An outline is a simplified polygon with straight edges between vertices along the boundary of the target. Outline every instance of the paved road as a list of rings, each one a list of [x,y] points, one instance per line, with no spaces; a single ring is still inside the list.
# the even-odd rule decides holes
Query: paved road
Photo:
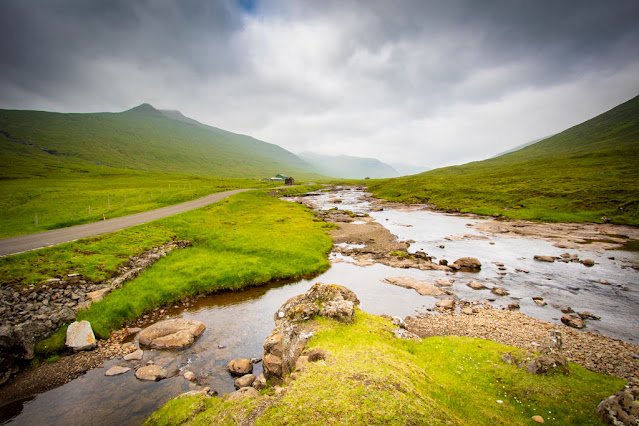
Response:
[[[0,239],[0,257],[24,252],[80,239],[117,231],[122,229],[206,206],[238,193],[251,190],[249,189],[239,189],[209,195],[195,200],[159,209],[117,218],[81,225],[4,239]]]

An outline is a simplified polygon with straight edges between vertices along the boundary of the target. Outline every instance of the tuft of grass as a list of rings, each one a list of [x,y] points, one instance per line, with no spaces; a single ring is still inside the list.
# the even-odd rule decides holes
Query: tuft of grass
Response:
[[[623,386],[623,380],[588,371],[571,363],[568,375],[533,375],[502,361],[501,355],[514,349],[491,341],[450,336],[428,338],[420,343],[396,339],[390,332],[394,326],[388,321],[357,310],[354,323],[347,325],[323,318],[317,318],[318,328],[306,349],[324,350],[326,358],[307,365],[306,371],[290,384],[284,397],[278,400],[264,393],[254,404],[268,407],[256,418],[255,424],[457,424],[461,425],[532,424],[531,417],[539,414],[549,423],[594,425],[601,424],[594,414],[597,404]],[[236,422],[241,422],[256,414],[239,405],[235,409],[217,398],[211,398],[208,403],[212,407],[191,416],[183,413],[173,422],[160,422],[159,419],[168,419],[176,409],[172,401],[149,418],[147,424],[218,424],[218,407],[224,403],[225,420],[232,411]]]

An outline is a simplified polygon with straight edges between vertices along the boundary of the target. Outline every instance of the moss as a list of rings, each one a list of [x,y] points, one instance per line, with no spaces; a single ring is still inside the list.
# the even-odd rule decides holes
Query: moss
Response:
[[[304,373],[298,373],[282,398],[273,398],[267,391],[251,403],[253,407],[265,407],[261,412],[250,411],[244,403],[213,402],[210,409],[201,412],[191,421],[182,416],[180,422],[195,424],[206,422],[214,424],[224,423],[233,413],[237,422],[254,419],[256,424],[307,424],[311,425],[340,424],[530,424],[532,415],[541,415],[548,423],[567,424],[600,424],[594,414],[595,407],[603,399],[623,386],[624,381],[588,371],[574,364],[569,365],[570,375],[535,376],[501,361],[501,355],[514,349],[494,342],[479,339],[452,337],[431,337],[420,343],[396,339],[390,332],[394,327],[389,321],[357,310],[353,324],[345,324],[323,318],[316,318],[315,336],[308,343],[306,353],[323,353],[319,360],[306,364]],[[153,418],[168,416],[175,409],[167,404]]]

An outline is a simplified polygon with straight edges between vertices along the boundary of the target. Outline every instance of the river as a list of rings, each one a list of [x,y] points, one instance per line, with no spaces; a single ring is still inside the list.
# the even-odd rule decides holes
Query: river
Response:
[[[567,251],[555,247],[548,241],[538,239],[485,237],[471,226],[481,219],[434,212],[424,208],[371,211],[363,191],[346,188],[340,192],[320,192],[312,196],[320,209],[338,208],[368,214],[402,240],[413,240],[408,252],[423,251],[438,259],[454,260],[459,257],[470,256],[479,258],[483,265],[479,273],[427,271],[394,268],[378,264],[365,267],[356,266],[348,257],[332,252],[333,265],[327,272],[313,279],[272,284],[236,292],[225,292],[201,298],[194,306],[171,308],[166,313],[172,317],[182,317],[202,321],[208,328],[191,348],[177,351],[145,351],[142,364],[150,360],[167,368],[170,377],[159,382],[143,382],[136,379],[133,371],[115,377],[105,377],[105,371],[115,365],[128,365],[124,360],[115,359],[64,385],[15,406],[15,414],[7,423],[18,425],[67,425],[140,424],[154,411],[170,399],[189,390],[190,383],[179,374],[190,369],[198,378],[198,384],[209,386],[221,395],[234,391],[233,378],[225,371],[226,364],[233,358],[262,357],[262,341],[273,329],[273,314],[288,298],[305,292],[316,282],[341,284],[353,290],[361,301],[361,308],[367,312],[405,317],[426,312],[438,299],[383,282],[383,278],[407,276],[429,282],[439,279],[455,280],[451,289],[460,300],[489,300],[497,308],[517,303],[524,314],[552,322],[559,322],[561,306],[570,306],[576,311],[589,311],[602,317],[600,321],[588,321],[588,330],[635,343],[639,340],[639,272],[631,267],[639,262],[639,253],[626,251],[593,251],[582,249],[575,251],[582,258],[592,258],[598,263],[590,269],[579,263],[546,263],[533,260],[535,254],[558,256]],[[474,290],[465,285],[472,280],[506,289],[511,294],[499,298],[486,290]],[[542,297],[549,305],[542,307],[533,301],[532,297]],[[253,368],[256,375],[261,374],[261,362]],[[610,285],[600,284],[601,279],[609,281]]]

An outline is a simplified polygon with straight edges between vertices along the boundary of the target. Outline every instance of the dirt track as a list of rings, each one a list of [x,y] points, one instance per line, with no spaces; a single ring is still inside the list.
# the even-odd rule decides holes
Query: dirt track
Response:
[[[100,235],[117,231],[126,228],[203,207],[221,200],[230,196],[251,189],[239,189],[212,194],[192,201],[163,208],[127,216],[86,224],[4,239],[0,239],[0,257],[24,252],[76,240]]]

